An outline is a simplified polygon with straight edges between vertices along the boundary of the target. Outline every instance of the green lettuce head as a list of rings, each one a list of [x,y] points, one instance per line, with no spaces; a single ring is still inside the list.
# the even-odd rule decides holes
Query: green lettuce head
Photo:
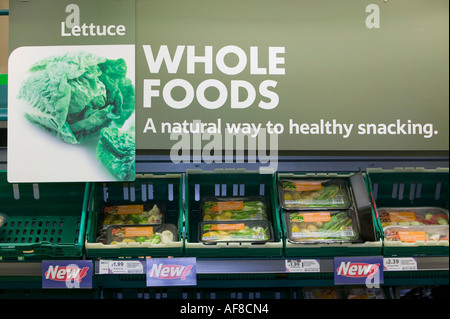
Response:
[[[117,128],[103,128],[101,131],[100,139],[97,146],[96,155],[97,159],[107,168],[110,173],[120,180],[125,181],[133,181],[135,178],[135,139],[134,132],[121,130]]]
[[[126,62],[122,59],[112,60],[82,51],[49,57],[39,61],[30,68],[30,75],[21,86],[18,97],[27,101],[29,106],[25,112],[25,116],[30,122],[55,135],[67,143],[76,144],[83,143],[93,138],[98,138],[102,129],[106,127],[121,127],[134,111],[135,105],[135,93],[131,80],[126,77],[127,69]]]

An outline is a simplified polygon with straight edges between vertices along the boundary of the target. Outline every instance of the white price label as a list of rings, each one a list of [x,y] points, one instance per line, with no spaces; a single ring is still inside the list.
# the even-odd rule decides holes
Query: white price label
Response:
[[[387,271],[416,271],[417,269],[417,259],[415,258],[410,257],[406,257],[404,258],[384,258],[383,260],[384,266],[384,270]]]
[[[99,274],[145,274],[144,267],[144,262],[136,260],[101,260],[99,264],[99,271],[98,269]]]
[[[313,259],[302,259],[300,260],[285,260],[286,272],[295,273],[293,272],[300,273],[309,273],[320,272],[320,264],[319,260]]]

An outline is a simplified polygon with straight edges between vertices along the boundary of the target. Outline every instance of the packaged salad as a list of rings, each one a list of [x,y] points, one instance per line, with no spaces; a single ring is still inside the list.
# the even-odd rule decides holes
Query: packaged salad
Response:
[[[285,212],[285,222],[287,229],[287,239],[293,243],[328,243],[361,242],[358,220],[354,210],[344,210],[342,211],[337,211]]]
[[[340,179],[327,178],[329,179],[281,179],[278,184],[279,201],[282,207],[289,210],[310,210],[315,209],[319,210],[326,209],[348,209],[351,204],[348,187],[345,181]]]
[[[386,242],[400,242],[405,243],[426,242],[424,243],[431,242],[438,243],[443,242],[448,244],[449,240],[449,225],[437,225],[435,226],[390,226],[384,227],[384,234]]]
[[[427,299],[448,299],[449,291],[448,286],[437,285],[435,286],[431,285],[427,286],[419,285],[421,286],[398,286],[394,287],[395,291],[394,292],[394,299],[418,299],[422,300]]]
[[[177,241],[177,227],[172,224],[165,224],[157,226],[137,225],[133,226],[123,225],[113,225],[108,227],[106,233],[106,244],[113,245],[120,243],[139,243],[143,244],[147,243],[152,244],[165,244]]]
[[[345,299],[386,299],[386,298],[385,294],[381,288],[377,288],[357,287],[344,287],[343,290],[343,294],[345,295]]]
[[[8,216],[6,214],[0,213],[0,229],[8,220]]]
[[[377,209],[382,227],[393,226],[416,226],[439,225],[449,225],[449,212],[443,208],[433,207],[383,207]]]
[[[253,220],[268,220],[268,206],[264,197],[258,196],[254,197],[217,197],[205,198],[202,202],[201,206],[203,219],[205,221],[230,221]]]
[[[311,288],[303,288],[303,298],[306,299],[342,299],[340,287],[313,287]]]
[[[133,225],[137,224],[152,225],[160,225],[164,223],[164,215],[166,211],[166,206],[162,203],[151,203],[147,204],[141,204],[111,205],[103,207],[102,211],[104,218],[100,229],[103,230],[112,225]]]
[[[262,243],[270,241],[273,241],[273,233],[271,225],[268,221],[261,220],[263,221],[239,221],[219,222],[205,221],[200,223],[200,241],[209,244],[214,244],[220,242],[239,242]]]

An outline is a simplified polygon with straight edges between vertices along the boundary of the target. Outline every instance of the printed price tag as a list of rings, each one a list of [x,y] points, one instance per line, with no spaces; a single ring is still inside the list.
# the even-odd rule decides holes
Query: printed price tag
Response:
[[[320,272],[320,261],[315,259],[302,259],[300,260],[285,260],[285,261],[286,272],[295,273],[293,272],[302,273],[307,273]]]
[[[417,258],[407,257],[405,258],[384,258],[383,262],[384,264],[384,270],[387,271],[413,271],[417,270]]]
[[[144,267],[144,261],[132,260],[100,260],[99,265],[98,273],[101,274],[145,274]]]

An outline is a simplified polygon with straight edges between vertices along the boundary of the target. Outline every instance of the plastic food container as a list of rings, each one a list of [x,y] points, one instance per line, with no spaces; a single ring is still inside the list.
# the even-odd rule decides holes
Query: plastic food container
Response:
[[[260,221],[243,221],[235,222],[237,221],[221,222],[212,222],[205,221],[200,223],[200,241],[207,244],[214,244],[220,242],[238,242],[265,243],[263,242],[273,241],[273,231],[270,222],[262,220]]]
[[[348,187],[345,181],[341,179],[300,179],[296,180],[292,179],[281,179],[278,184],[279,201],[281,206],[285,209],[292,210],[310,210],[315,209],[319,210],[326,209],[348,209],[351,204]]]
[[[395,242],[409,243],[422,242],[432,242],[436,243],[443,242],[448,242],[448,225],[444,226],[440,225],[441,226],[388,226],[384,228],[384,241]]]
[[[420,285],[422,286],[400,286],[394,287],[395,290],[394,295],[394,299],[421,299],[419,300],[428,299],[439,299],[443,300],[448,298],[448,288],[445,286],[435,285],[426,286]]]
[[[337,211],[285,212],[285,222],[287,229],[288,240],[293,243],[324,243],[361,242],[358,220],[354,210]]]
[[[6,214],[0,213],[0,229],[8,220],[8,216]]]
[[[102,212],[104,217],[100,230],[104,230],[111,225],[134,225],[138,224],[149,225],[160,225],[164,223],[164,216],[167,209],[163,203],[147,203],[145,204],[107,205],[102,208]]]
[[[353,287],[348,287],[344,288],[345,299],[386,299],[385,295],[382,289],[378,288]]]
[[[268,220],[268,206],[264,197],[259,196],[255,197],[215,197],[205,198],[202,202],[201,207],[203,219],[205,221],[233,221],[256,220]]]
[[[172,224],[164,224],[157,226],[137,225],[133,226],[123,225],[112,225],[107,228],[106,237],[106,244],[115,245],[119,243],[156,244],[164,244],[176,241],[178,240],[177,235],[177,227]]]
[[[444,209],[436,207],[394,207],[390,208],[378,208],[379,217],[383,228],[389,226],[395,225],[400,226],[412,226],[443,225],[448,225],[449,219],[449,212]]]
[[[449,243],[449,225],[439,225],[437,226],[390,226],[384,227],[384,231],[385,241],[390,242],[397,242],[408,243],[423,242],[427,243],[431,242],[436,243],[444,242]]]
[[[319,287],[315,288],[303,288],[303,298],[306,299],[342,299],[341,294],[341,293],[338,287]]]

